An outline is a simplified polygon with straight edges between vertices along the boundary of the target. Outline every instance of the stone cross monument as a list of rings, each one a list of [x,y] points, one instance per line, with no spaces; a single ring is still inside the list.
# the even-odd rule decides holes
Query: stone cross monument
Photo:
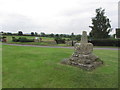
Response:
[[[74,46],[75,51],[74,52],[71,57],[62,61],[63,64],[66,64],[79,67],[86,70],[91,70],[96,68],[96,67],[101,65],[102,63],[103,65],[103,61],[102,61],[96,56],[92,53],[93,51],[93,44],[92,43],[88,43],[87,35],[86,31],[83,31],[80,43],[76,43]]]

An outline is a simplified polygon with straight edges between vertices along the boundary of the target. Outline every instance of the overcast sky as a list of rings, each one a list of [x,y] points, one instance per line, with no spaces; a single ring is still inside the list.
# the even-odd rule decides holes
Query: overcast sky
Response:
[[[115,28],[119,27],[118,26],[118,1],[120,0],[0,0],[0,31],[11,32],[17,32],[20,30],[21,30],[25,33],[36,32],[41,33],[39,32],[52,33],[63,33],[70,34],[73,32],[76,34],[81,34],[82,31],[85,30],[89,32],[92,30],[88,27],[91,25],[91,18],[95,16],[95,9],[96,9],[100,7],[104,8],[106,13],[105,15],[110,19],[113,30],[111,34],[115,33]]]

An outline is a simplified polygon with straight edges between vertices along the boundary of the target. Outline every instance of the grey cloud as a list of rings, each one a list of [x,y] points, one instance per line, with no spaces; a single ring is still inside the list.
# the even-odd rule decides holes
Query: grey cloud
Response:
[[[1,23],[0,24],[1,28],[2,26],[3,31],[8,31],[17,32],[18,30],[22,30],[27,32],[32,31],[38,30],[37,31],[41,29],[42,27],[40,25],[36,25],[31,19],[25,16],[17,14],[8,14],[3,18],[8,18],[6,19]]]
[[[59,26],[58,30],[62,32],[60,33],[69,33],[69,34],[73,32],[76,34],[81,34],[83,30],[85,30],[89,32],[90,31],[89,24],[90,23],[86,23],[86,21],[90,22],[90,18],[88,21],[88,18],[84,19],[80,19],[76,18],[77,19],[73,19],[69,21],[69,22],[63,25]]]

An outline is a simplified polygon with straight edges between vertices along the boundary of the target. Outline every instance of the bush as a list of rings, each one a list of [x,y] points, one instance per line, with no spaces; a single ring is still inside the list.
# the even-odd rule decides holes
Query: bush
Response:
[[[65,39],[59,38],[61,37],[57,37],[53,40],[55,40],[57,44],[65,44]]]
[[[34,40],[32,39],[28,39],[24,37],[20,37],[17,39],[14,37],[12,37],[12,41],[15,42],[34,42]]]
[[[19,42],[19,39],[17,39],[14,37],[12,37],[12,41],[15,42]]]
[[[91,43],[95,46],[116,46],[120,47],[120,39],[105,39],[101,40],[94,40],[88,41]]]

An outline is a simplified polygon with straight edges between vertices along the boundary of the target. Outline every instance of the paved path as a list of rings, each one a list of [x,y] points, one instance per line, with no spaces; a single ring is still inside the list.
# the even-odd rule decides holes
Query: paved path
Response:
[[[33,45],[28,45],[16,44],[12,44],[2,43],[3,45],[7,45],[20,46],[25,46],[38,47],[42,47],[55,48],[72,48],[73,49],[75,47],[69,47],[57,46],[45,46]],[[110,50],[118,50],[118,48],[95,48],[93,49],[97,49]],[[119,50],[120,50],[120,49],[119,48]]]

